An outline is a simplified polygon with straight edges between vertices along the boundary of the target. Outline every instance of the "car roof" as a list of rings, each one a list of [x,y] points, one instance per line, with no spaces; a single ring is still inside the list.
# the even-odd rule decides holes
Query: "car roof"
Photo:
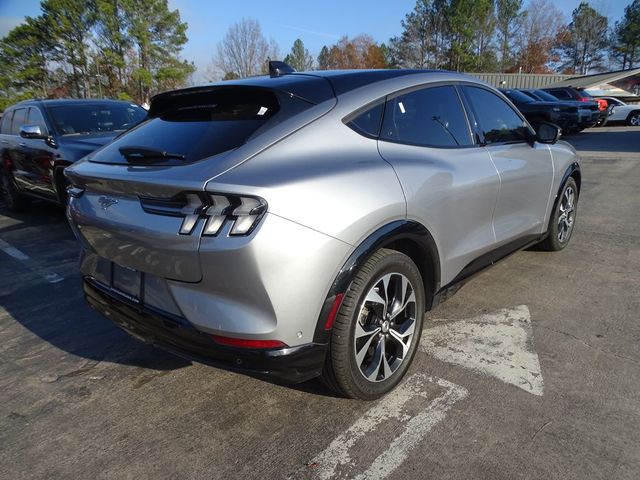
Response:
[[[311,102],[317,104],[329,99],[340,96],[357,88],[396,78],[412,75],[419,75],[423,82],[425,74],[445,74],[455,75],[458,79],[483,83],[479,80],[462,74],[440,70],[400,69],[360,69],[358,70],[327,70],[289,73],[274,77],[267,75],[218,82],[207,85],[160,93],[152,99],[152,103],[166,100],[179,95],[235,86],[265,88],[283,91],[298,96]]]

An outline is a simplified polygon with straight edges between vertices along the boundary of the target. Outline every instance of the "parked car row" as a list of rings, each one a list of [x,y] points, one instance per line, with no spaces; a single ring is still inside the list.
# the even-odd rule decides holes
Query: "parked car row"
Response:
[[[19,103],[4,110],[0,127],[0,157],[2,164],[0,170],[0,191],[6,207],[15,211],[25,209],[32,197],[66,204],[66,182],[63,171],[66,167],[110,141],[119,134],[137,124],[145,118],[147,112],[137,105],[122,101],[104,100],[32,100]]]
[[[640,105],[628,105],[613,97],[593,97],[583,89],[578,89],[570,87],[550,87],[542,89],[505,89],[501,90],[517,107],[534,127],[543,122],[550,122],[559,126],[565,134],[575,133],[591,127],[602,126],[606,124],[621,123],[632,126],[640,126]]]

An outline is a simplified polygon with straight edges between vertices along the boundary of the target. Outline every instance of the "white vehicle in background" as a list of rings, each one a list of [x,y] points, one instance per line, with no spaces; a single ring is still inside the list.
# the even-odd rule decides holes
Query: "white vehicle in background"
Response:
[[[634,104],[636,105],[627,104],[620,100],[614,97],[598,97],[607,101],[613,108],[607,122],[623,122],[627,125],[634,126],[640,126],[640,105]]]

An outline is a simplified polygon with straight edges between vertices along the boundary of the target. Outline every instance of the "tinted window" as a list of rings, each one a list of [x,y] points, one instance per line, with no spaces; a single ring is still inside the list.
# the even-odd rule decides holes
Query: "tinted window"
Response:
[[[2,124],[0,131],[0,133],[5,134],[11,134],[11,122],[14,112],[15,111],[11,111],[3,113]]]
[[[528,128],[523,120],[502,98],[490,91],[482,88],[474,87],[464,87],[465,91],[474,111],[480,130],[484,136],[485,142],[490,143],[522,141],[526,138],[526,131]]]
[[[444,147],[466,146],[472,144],[467,121],[457,94],[454,88],[450,86],[426,88],[397,96],[387,101],[385,109],[381,139],[396,142],[423,146]]]
[[[27,108],[20,108],[15,111],[13,118],[12,128],[11,133],[14,135],[19,135],[19,131],[22,126],[26,124],[26,118]]]
[[[558,99],[562,99],[569,100],[573,99],[569,93],[563,90],[551,90],[550,93]]]
[[[123,103],[84,103],[80,104],[74,104],[47,106],[55,127],[63,135],[98,133],[103,132],[122,131],[133,127],[145,118],[146,114],[145,110],[135,105]]]
[[[535,89],[534,94],[542,100],[547,101],[553,102],[557,102],[558,98],[543,90],[536,90]]]
[[[203,96],[199,93],[198,102],[194,102],[186,95],[169,108],[159,112],[157,117],[150,119],[118,138],[95,156],[92,161],[107,163],[127,163],[126,159],[121,155],[119,149],[125,147],[142,147],[182,155],[186,158],[179,163],[187,163],[209,157],[239,147],[252,137],[305,108],[310,107],[309,103],[294,97],[282,97],[286,105],[281,105],[273,92],[262,90],[248,90],[245,88],[232,90],[227,89],[222,93],[213,92]]]
[[[512,102],[517,103],[532,103],[532,98],[519,91],[515,90],[501,90]]]
[[[378,136],[380,129],[380,125],[384,108],[384,103],[381,102],[373,107],[358,115],[347,124],[352,128],[358,132],[369,136],[376,137]]]
[[[44,119],[42,114],[39,109],[35,107],[31,107],[29,110],[29,114],[27,122],[30,125],[35,125],[39,126],[42,134],[47,135],[48,130],[46,126],[46,123]]]

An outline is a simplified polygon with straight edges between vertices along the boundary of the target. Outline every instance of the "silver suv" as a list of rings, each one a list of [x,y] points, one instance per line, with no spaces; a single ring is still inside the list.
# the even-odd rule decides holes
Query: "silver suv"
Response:
[[[572,146],[558,140],[558,127],[543,123],[536,133],[503,94],[471,77],[447,72],[399,70],[292,73],[274,68],[273,75],[163,93],[154,98],[146,121],[65,171],[71,181],[68,217],[83,248],[81,263],[85,295],[90,304],[134,336],[188,358],[249,373],[298,382],[321,376],[327,385],[349,398],[375,399],[392,389],[406,373],[418,346],[424,314],[469,277],[519,249],[535,245],[548,250],[561,250],[570,241],[581,181],[579,160]]]

